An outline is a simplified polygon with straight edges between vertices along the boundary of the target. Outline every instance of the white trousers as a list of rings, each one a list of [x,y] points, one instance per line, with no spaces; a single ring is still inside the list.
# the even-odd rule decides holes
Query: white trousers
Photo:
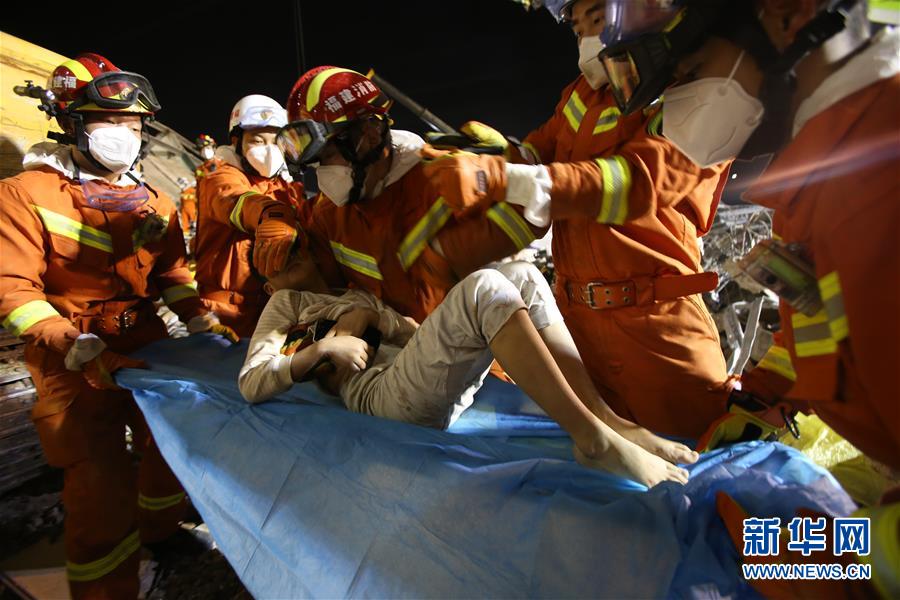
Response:
[[[358,412],[436,428],[446,428],[470,405],[488,373],[493,357],[489,347],[491,340],[517,310],[525,308],[533,324],[539,330],[563,320],[549,286],[541,273],[529,262],[513,262],[500,265],[497,269],[483,269],[474,272],[453,287],[441,305],[425,320],[406,346],[399,350],[383,346],[373,367],[352,377],[342,386],[341,395],[348,409]]]

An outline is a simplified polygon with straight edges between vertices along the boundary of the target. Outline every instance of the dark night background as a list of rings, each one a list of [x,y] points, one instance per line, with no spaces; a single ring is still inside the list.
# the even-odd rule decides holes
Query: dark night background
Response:
[[[150,79],[163,107],[158,119],[193,140],[199,133],[209,133],[220,143],[224,143],[229,110],[241,96],[260,92],[283,103],[301,70],[297,30],[299,11],[306,69],[325,64],[348,67],[365,73],[369,67],[455,127],[470,119],[482,120],[507,134],[522,137],[550,116],[564,86],[577,76],[577,42],[568,27],[558,24],[547,10],[529,11],[511,0],[300,2],[281,0],[266,2],[231,3],[202,0],[194,1],[98,5],[47,4],[35,2],[5,3],[2,28],[6,32],[69,57],[86,50],[101,53],[123,70],[139,72]],[[423,132],[424,125],[399,106],[392,110],[398,127]]]

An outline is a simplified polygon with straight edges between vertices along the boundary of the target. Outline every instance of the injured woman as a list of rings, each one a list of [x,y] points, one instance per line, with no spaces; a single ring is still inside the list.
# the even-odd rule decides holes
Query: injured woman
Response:
[[[289,389],[296,382],[313,380],[330,393],[340,396],[348,410],[445,430],[473,401],[495,358],[522,390],[573,438],[575,458],[584,466],[604,470],[649,486],[665,481],[687,482],[688,471],[675,465],[696,462],[698,455],[685,446],[659,437],[613,413],[600,396],[589,377],[545,279],[533,265],[518,261],[474,272],[454,286],[440,306],[419,325],[391,309],[369,293],[359,290],[329,292],[318,276],[313,260],[298,255],[265,284],[270,297],[251,339],[248,354],[239,375],[240,392],[250,403],[259,403]]]

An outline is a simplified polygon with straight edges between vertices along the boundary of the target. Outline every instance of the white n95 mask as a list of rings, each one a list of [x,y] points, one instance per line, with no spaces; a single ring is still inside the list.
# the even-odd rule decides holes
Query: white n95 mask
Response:
[[[285,165],[284,157],[280,149],[275,144],[265,144],[251,147],[246,153],[246,158],[249,164],[263,177],[270,178],[277,174]]]
[[[141,149],[141,141],[127,126],[100,127],[87,135],[89,142],[89,152],[95,159],[112,173],[120,174],[129,171],[137,159]]]
[[[316,167],[316,176],[319,189],[328,199],[338,206],[343,206],[348,203],[351,191],[353,187],[353,171],[351,167],[340,165],[325,165]]]
[[[598,36],[583,37],[579,44],[579,59],[578,66],[591,88],[596,90],[608,81],[607,74],[598,56],[605,46]]]
[[[665,93],[663,105],[663,130],[665,137],[693,162],[704,168],[736,158],[749,138],[762,121],[764,110],[763,104],[745,91],[733,76],[743,56],[742,52],[728,78],[705,78],[668,89]]]

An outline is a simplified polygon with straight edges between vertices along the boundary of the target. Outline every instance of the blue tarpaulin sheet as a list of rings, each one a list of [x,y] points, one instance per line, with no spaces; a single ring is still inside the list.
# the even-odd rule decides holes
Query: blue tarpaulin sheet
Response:
[[[438,431],[351,413],[307,383],[268,403],[251,407],[238,394],[236,378],[247,344],[231,346],[209,335],[157,342],[138,353],[153,369],[121,371],[117,381],[132,390],[162,451],[224,553],[250,592],[258,598],[328,597],[704,597],[753,595],[740,576],[740,559],[715,511],[715,493],[727,492],[752,514],[790,518],[799,506],[834,515],[847,515],[856,507],[831,476],[796,451],[779,444],[753,442],[706,455],[692,469],[688,485],[662,484],[650,490],[626,480],[578,466],[558,428],[513,386],[492,380],[451,431]]]

